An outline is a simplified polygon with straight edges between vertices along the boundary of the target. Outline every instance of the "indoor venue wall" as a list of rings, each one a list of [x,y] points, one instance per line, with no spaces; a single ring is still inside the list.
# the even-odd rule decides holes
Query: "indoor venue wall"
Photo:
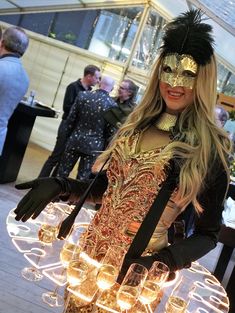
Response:
[[[30,37],[30,42],[29,47],[22,59],[24,65],[30,77],[30,85],[27,94],[29,94],[30,90],[35,90],[36,94],[35,99],[46,105],[51,107],[60,112],[58,119],[44,118],[37,117],[31,136],[30,140],[47,149],[52,150],[54,145],[58,126],[61,120],[63,99],[66,88],[69,83],[83,76],[83,70],[86,65],[91,64],[95,64],[101,68],[102,75],[108,75],[115,79],[116,83],[116,88],[124,76],[124,65],[111,63],[106,58],[97,56],[82,49],[29,31],[27,31]],[[114,89],[113,94],[116,94]],[[6,23],[4,26],[8,26]]]

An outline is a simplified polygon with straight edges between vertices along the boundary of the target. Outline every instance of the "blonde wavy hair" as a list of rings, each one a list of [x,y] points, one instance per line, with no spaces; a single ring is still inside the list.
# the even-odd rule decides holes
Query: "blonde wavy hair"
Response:
[[[209,64],[203,66],[199,66],[199,68],[194,90],[194,102],[183,110],[179,117],[178,124],[180,137],[166,146],[158,157],[163,159],[166,155],[184,159],[180,171],[177,202],[182,208],[192,202],[197,213],[203,212],[203,209],[197,199],[200,192],[203,188],[206,175],[209,170],[209,165],[219,158],[228,174],[227,157],[230,152],[231,146],[230,141],[225,131],[217,126],[215,122],[215,109],[217,93],[216,87],[217,79],[216,61],[213,55]],[[164,102],[160,94],[159,83],[160,74],[163,57],[160,56],[153,69],[149,84],[141,102],[128,117],[126,121],[116,134],[106,151],[105,151],[98,157],[93,170],[98,170],[111,154],[117,143],[123,136],[131,136],[136,130],[140,130],[153,123],[153,119],[160,115],[164,109]]]

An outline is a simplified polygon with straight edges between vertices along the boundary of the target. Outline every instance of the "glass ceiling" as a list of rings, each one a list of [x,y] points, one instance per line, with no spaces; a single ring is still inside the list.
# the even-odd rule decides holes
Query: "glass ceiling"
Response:
[[[207,17],[209,18],[207,22],[211,24],[214,28],[214,35],[216,44],[215,49],[217,54],[224,60],[231,71],[235,73],[235,0],[155,0],[147,1],[149,0],[108,0],[104,1],[96,0],[35,0],[32,1],[26,0],[0,0],[0,13],[5,14],[37,12],[58,11],[66,11],[84,8],[101,7],[105,8],[110,7],[134,6],[148,4],[150,3],[162,16],[168,20],[191,7],[201,8],[205,12]]]

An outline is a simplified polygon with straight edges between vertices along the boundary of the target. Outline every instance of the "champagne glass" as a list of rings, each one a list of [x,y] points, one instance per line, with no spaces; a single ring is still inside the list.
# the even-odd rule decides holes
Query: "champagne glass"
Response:
[[[135,263],[133,263],[129,268],[127,274],[126,274],[117,294],[117,302],[120,307],[122,311],[131,309],[136,303],[138,299],[142,289],[148,273],[148,270],[143,266],[139,264]]]
[[[127,250],[119,246],[112,246],[108,248],[108,249],[102,261],[102,265],[99,269],[98,274],[96,278],[96,283],[101,291],[98,295],[96,302],[96,306],[106,310],[107,311],[115,313],[120,311],[119,307],[116,300],[116,294],[120,286],[116,281],[124,259]]]
[[[70,234],[67,239],[66,239],[60,254],[60,259],[62,264],[66,269],[68,266],[70,261],[76,259],[79,255],[81,250],[82,242],[81,244],[82,236],[85,232],[86,231],[89,224],[87,223],[83,223],[85,224],[78,224],[74,225],[74,226],[71,233]]]
[[[86,241],[85,243],[81,245],[81,251],[79,257],[76,261],[78,261],[77,263],[73,262],[73,269],[67,271],[67,280],[71,282],[74,285],[69,285],[67,289],[69,292],[73,294],[79,299],[86,303],[90,303],[93,299],[98,290],[98,287],[96,283],[96,279],[100,265],[101,267],[100,259],[97,258],[95,250],[95,246],[93,242]],[[74,271],[75,266],[76,270]]]
[[[36,260],[35,263],[36,266],[30,267],[26,267],[22,270],[21,274],[26,280],[33,281],[37,281],[42,280],[43,276],[40,270],[38,269],[41,256],[45,254],[44,249],[45,245],[51,245],[56,239],[59,227],[59,223],[60,223],[64,215],[60,208],[59,208],[53,203],[49,203],[46,207],[41,213],[39,217],[40,227],[38,233],[38,238],[41,243],[41,247]]]
[[[160,291],[163,285],[166,281],[168,277],[170,270],[169,272],[169,267],[165,264],[161,262],[157,261],[155,261],[150,269],[148,273],[148,275],[144,283],[143,288],[139,297],[140,302],[145,305],[150,303],[154,301],[159,297]]]
[[[96,282],[100,290],[105,290],[111,288],[115,283],[122,265],[126,251],[127,250],[122,247],[118,246],[111,246],[107,251],[103,260],[97,276]]]
[[[58,284],[55,289],[54,291],[50,291],[42,294],[42,300],[50,306],[53,307],[58,307],[64,305],[64,297],[63,297],[58,294],[58,290],[60,285],[65,285],[67,281],[65,271],[66,273],[66,269],[68,270],[69,265],[73,259],[77,259],[80,252],[79,241],[83,233],[86,231],[88,224],[78,224],[73,227],[72,231],[69,236],[66,240],[60,253],[60,258],[62,265],[62,271],[58,274],[57,272],[56,274],[59,279],[57,283]],[[53,281],[55,281],[54,278]]]
[[[172,291],[170,296],[166,304],[165,309],[165,313],[185,313],[187,312],[187,308],[191,299],[193,290],[195,289],[195,286],[193,282],[192,284],[192,280],[185,276],[181,276],[181,277]]]

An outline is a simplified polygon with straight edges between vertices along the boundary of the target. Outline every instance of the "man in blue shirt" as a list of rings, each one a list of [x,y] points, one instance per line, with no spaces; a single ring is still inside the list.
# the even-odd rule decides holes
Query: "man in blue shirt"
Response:
[[[1,156],[4,146],[5,138],[6,138],[8,122],[15,109],[27,91],[29,84],[29,79],[20,59],[25,52],[28,46],[29,40],[27,35],[24,30],[18,27],[10,27],[4,31],[0,43],[0,154]]]

